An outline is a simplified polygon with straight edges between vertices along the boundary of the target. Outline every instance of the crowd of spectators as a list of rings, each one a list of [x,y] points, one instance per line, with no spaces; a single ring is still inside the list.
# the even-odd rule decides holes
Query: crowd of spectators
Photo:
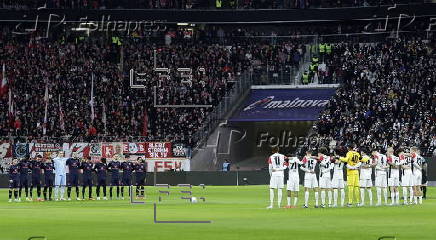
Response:
[[[385,149],[389,146],[418,146],[429,152],[436,150],[436,57],[434,43],[412,38],[407,40],[390,40],[375,44],[337,44],[332,56],[326,60],[326,64],[339,79],[342,84],[327,108],[320,116],[315,128],[317,138],[322,140],[323,144],[333,141],[340,145],[353,143],[363,147]]]
[[[414,0],[416,1],[404,0],[309,0],[230,0],[0,0],[0,8],[15,9],[35,9],[44,6],[48,8],[81,9],[192,9],[254,9],[284,9],[297,8],[301,9],[310,8],[352,7],[362,7],[399,4],[420,3],[426,2],[423,0]]]
[[[104,140],[128,140],[132,136],[142,136],[147,140],[165,140],[193,144],[193,135],[204,122],[207,116],[230,89],[240,74],[247,70],[274,62],[285,65],[298,64],[293,56],[300,53],[299,60],[302,56],[302,45],[290,41],[275,45],[268,43],[228,44],[209,44],[197,39],[164,42],[160,44],[154,43],[142,38],[124,38],[121,45],[115,44],[109,39],[94,37],[79,39],[69,38],[61,40],[11,38],[5,33],[1,40],[1,55],[6,67],[6,74],[11,83],[14,118],[8,115],[9,99],[7,93],[1,97],[0,136],[24,136],[35,139],[46,136],[53,137],[67,137],[71,141],[91,141],[98,136],[111,136]],[[129,79],[130,69],[145,75],[144,89],[131,89]],[[153,87],[156,87],[156,105],[209,105],[213,107],[155,107]],[[47,86],[49,95],[47,125],[44,124],[45,104],[44,94]],[[154,71],[155,60],[157,68],[169,68],[169,79],[159,75],[165,73]],[[91,120],[91,92],[93,75],[94,79],[93,93],[94,97],[93,102],[95,117]],[[178,72],[177,68],[192,68],[192,81],[188,82],[187,72]]]

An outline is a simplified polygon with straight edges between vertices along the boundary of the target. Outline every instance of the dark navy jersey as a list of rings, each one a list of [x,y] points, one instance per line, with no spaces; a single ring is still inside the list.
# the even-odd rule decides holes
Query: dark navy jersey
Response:
[[[119,171],[121,167],[121,163],[117,161],[113,161],[108,164],[108,168],[112,175],[112,178],[118,178],[119,174]]]
[[[80,167],[82,170],[83,168],[83,177],[86,178],[91,178],[93,169],[93,164],[88,162],[83,162]]]
[[[100,162],[95,164],[94,169],[97,173],[97,175],[99,179],[106,178],[107,170],[107,165],[104,163],[103,163]]]
[[[79,173],[80,163],[80,161],[78,159],[70,158],[66,161],[66,165],[67,165],[69,170],[69,174],[73,174],[75,175]]]
[[[9,174],[10,179],[14,179],[18,178],[20,169],[18,165],[11,165],[9,168],[8,172]]]
[[[33,160],[30,165],[32,172],[32,176],[37,177],[39,177],[41,175],[41,171],[43,164],[41,161]]]
[[[133,165],[131,162],[124,162],[121,164],[121,168],[123,171],[123,176],[124,178],[131,177],[131,176],[133,169],[134,166]]]
[[[142,176],[144,175],[146,171],[146,167],[144,163],[138,163],[134,165],[134,169],[136,173],[137,176]]]
[[[47,177],[53,175],[54,166],[53,162],[45,162],[44,164],[43,162],[42,168],[44,171],[44,175]]]
[[[25,160],[22,161],[18,163],[18,164],[20,171],[19,170],[21,176],[26,175],[27,175],[31,166],[29,161]]]

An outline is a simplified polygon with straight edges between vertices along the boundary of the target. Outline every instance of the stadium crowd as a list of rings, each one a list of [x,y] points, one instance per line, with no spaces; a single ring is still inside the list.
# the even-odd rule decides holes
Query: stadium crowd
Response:
[[[96,38],[66,41],[34,40],[22,42],[17,39],[5,37],[6,33],[2,39],[4,61],[12,95],[13,110],[10,114],[1,114],[1,136],[27,136],[31,140],[45,136],[54,137],[69,136],[68,140],[91,141],[97,136],[114,136],[104,139],[108,141],[115,140],[128,141],[130,136],[142,136],[147,140],[157,140],[178,141],[193,145],[192,136],[202,124],[213,107],[189,108],[154,108],[153,86],[156,86],[157,104],[164,105],[217,105],[221,99],[231,88],[238,75],[250,68],[266,65],[266,62],[287,65],[297,65],[303,54],[301,45],[290,41],[276,46],[262,43],[235,46],[204,44],[199,40],[185,41],[175,38],[173,42],[167,45],[152,44],[139,38],[123,39],[122,46]],[[129,88],[129,69],[133,69],[138,73],[146,73],[146,88],[141,90]],[[154,50],[156,50],[156,66],[170,68],[169,79],[160,76],[154,69]],[[189,82],[176,71],[181,67],[191,67],[193,80]],[[9,103],[8,93],[1,97],[1,112],[8,113]],[[45,95],[46,87],[48,94],[48,107],[46,124],[44,124],[45,110]],[[94,86],[91,82],[94,75]],[[90,102],[92,93],[94,97]]]
[[[329,66],[330,72],[338,81],[343,83],[325,111],[321,115],[316,126],[316,132],[319,138],[326,142],[334,141],[338,144],[343,143],[353,143],[373,149],[385,149],[389,146],[397,147],[410,145],[419,146],[430,153],[436,149],[435,123],[436,119],[436,74],[435,70],[436,62],[434,43],[423,41],[419,39],[409,39],[407,40],[391,40],[369,45],[343,43],[335,45],[335,50],[331,56],[326,56],[326,65]]]

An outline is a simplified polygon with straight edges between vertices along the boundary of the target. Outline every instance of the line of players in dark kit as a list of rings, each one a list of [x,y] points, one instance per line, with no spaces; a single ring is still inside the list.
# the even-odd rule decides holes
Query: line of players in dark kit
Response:
[[[69,173],[67,179],[67,200],[71,200],[72,190],[74,187],[76,195],[76,200],[85,200],[85,191],[88,187],[88,200],[95,200],[92,196],[93,178],[92,173],[95,172],[97,176],[96,189],[97,200],[101,200],[101,189],[103,194],[103,200],[107,200],[107,193],[106,189],[108,172],[110,173],[109,190],[109,198],[114,200],[113,188],[116,188],[116,199],[124,199],[124,186],[128,192],[129,186],[132,186],[132,176],[135,172],[136,198],[144,198],[145,194],[144,188],[146,175],[146,167],[145,160],[140,157],[135,161],[125,161],[122,156],[118,155],[112,160],[108,162],[104,158],[94,161],[89,157],[84,159],[79,159],[74,152],[71,157],[67,160],[66,165]],[[32,159],[13,159],[12,163],[9,168],[9,202],[13,201],[17,202],[21,201],[22,192],[23,188],[25,192],[26,201],[33,201],[33,189],[36,188],[36,201],[43,201],[52,200],[52,196],[54,184],[54,165],[51,158],[44,159],[39,155]],[[80,184],[79,179],[81,175],[82,179],[81,185],[82,189],[80,198],[79,188]],[[29,172],[31,176],[31,182],[29,182]],[[61,198],[60,200],[66,200]]]

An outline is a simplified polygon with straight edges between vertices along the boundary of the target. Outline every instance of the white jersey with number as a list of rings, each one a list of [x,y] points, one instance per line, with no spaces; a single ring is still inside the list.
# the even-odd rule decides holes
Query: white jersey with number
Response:
[[[294,177],[299,178],[299,164],[303,164],[302,163],[297,157],[292,157],[290,158],[289,159],[288,164],[289,174],[288,172],[289,178],[289,179]]]
[[[415,175],[420,174],[422,174],[422,168],[425,162],[424,158],[421,156],[417,154],[412,154],[413,168],[412,167],[414,176]]]
[[[372,159],[370,158],[368,158],[368,162],[364,163],[361,164],[360,175],[360,179],[370,180],[372,175],[372,169],[371,167],[372,163]]]
[[[315,171],[317,161],[315,158],[309,157],[305,157],[302,162],[303,162],[303,166],[302,164],[301,169],[302,170],[305,172],[304,179],[304,187],[309,188],[317,188],[318,186],[318,180]]]
[[[388,178],[399,178],[399,173],[400,169],[399,168],[400,162],[399,157],[395,156],[391,155],[393,156],[387,158],[391,165],[389,168],[388,173]]]
[[[286,168],[285,163],[285,156],[282,154],[276,153],[270,156],[268,161],[270,168],[272,171],[271,176],[284,176],[284,169]]]
[[[343,168],[344,170],[345,163],[341,161],[337,162],[339,163],[334,163],[333,172],[333,178],[336,179],[344,179],[344,173]]]
[[[389,167],[387,161],[387,156],[383,154],[377,154],[374,157],[375,162],[376,160],[376,167],[375,165],[376,172],[376,176],[382,175],[386,175],[387,174],[387,170]]]
[[[331,174],[330,173],[333,166],[332,162],[331,164],[331,159],[329,156],[323,155],[320,158],[320,171],[319,175],[320,179],[323,178],[331,178]]]

